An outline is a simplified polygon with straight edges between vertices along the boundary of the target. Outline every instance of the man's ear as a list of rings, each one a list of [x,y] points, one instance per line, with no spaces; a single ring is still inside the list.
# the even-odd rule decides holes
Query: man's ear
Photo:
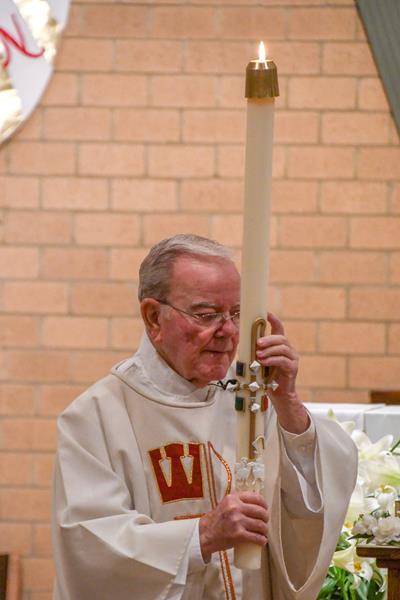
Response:
[[[142,318],[144,322],[146,330],[151,340],[155,341],[159,335],[160,331],[160,303],[153,298],[145,298],[140,302],[140,307]]]

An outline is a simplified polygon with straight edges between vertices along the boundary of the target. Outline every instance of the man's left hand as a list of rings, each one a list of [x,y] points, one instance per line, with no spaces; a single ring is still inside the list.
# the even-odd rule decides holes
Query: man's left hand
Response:
[[[296,392],[296,379],[298,371],[299,358],[297,353],[290,343],[285,334],[283,323],[273,313],[268,313],[268,320],[271,326],[271,334],[260,338],[257,343],[257,359],[260,364],[270,368],[269,382],[273,380],[279,385],[275,391],[269,390],[268,394],[274,405],[280,425],[289,432],[299,434],[304,432],[308,427],[310,422],[308,414]]]

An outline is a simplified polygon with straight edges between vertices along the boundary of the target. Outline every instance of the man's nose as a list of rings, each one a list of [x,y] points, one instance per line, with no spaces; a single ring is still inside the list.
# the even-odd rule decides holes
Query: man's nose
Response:
[[[230,336],[236,334],[238,330],[238,328],[230,317],[225,317],[217,329],[215,333],[216,337]]]

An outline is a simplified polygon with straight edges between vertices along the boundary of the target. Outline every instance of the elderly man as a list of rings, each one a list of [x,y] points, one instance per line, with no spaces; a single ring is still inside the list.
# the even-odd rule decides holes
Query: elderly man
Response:
[[[137,354],[115,366],[110,374],[87,390],[66,409],[59,419],[59,446],[55,475],[53,539],[57,574],[55,600],[291,600],[313,600],[317,595],[332,555],[355,480],[356,457],[351,441],[334,422],[311,419],[295,390],[299,358],[286,337],[281,321],[270,313],[271,334],[258,340],[258,361],[271,369],[280,387],[271,395],[272,405],[265,414],[266,455],[265,493],[235,492],[231,472],[235,461],[235,416],[232,393],[225,390],[224,380],[234,377],[231,365],[238,345],[240,305],[240,277],[227,249],[215,242],[195,236],[179,235],[156,244],[142,263],[140,271],[139,297],[145,332]],[[233,567],[232,548],[243,542],[253,542],[265,548],[262,568],[257,571],[242,571]]]

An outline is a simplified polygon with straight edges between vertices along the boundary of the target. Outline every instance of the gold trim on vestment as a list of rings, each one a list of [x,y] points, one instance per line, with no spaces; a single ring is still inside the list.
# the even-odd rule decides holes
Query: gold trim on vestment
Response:
[[[226,550],[219,552],[219,555],[226,600],[236,600],[236,595],[229,562]],[[214,476],[211,459],[211,447],[218,458],[220,458],[221,462],[228,467],[230,476],[231,472],[229,466],[222,458],[220,454],[219,456],[209,441],[206,454],[206,462],[208,482],[210,493],[210,498],[213,510],[217,505],[217,496]],[[230,484],[228,476],[228,486]]]

